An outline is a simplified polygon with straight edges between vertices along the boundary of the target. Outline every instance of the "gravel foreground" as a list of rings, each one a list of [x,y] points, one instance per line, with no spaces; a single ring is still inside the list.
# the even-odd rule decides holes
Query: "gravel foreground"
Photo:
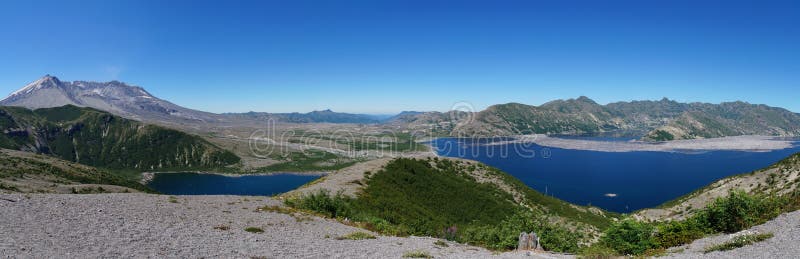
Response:
[[[572,257],[558,254],[512,252],[496,253],[477,247],[448,242],[446,247],[435,245],[440,239],[425,237],[391,237],[375,235],[377,239],[357,240],[339,240],[335,238],[354,232],[369,232],[362,229],[346,225],[334,220],[305,215],[296,215],[256,210],[264,206],[282,206],[280,201],[265,197],[243,196],[174,196],[143,194],[1,194],[0,202],[0,258],[153,258],[400,258],[408,252],[423,251],[436,258],[563,258]],[[736,234],[713,236],[697,240],[691,244],[671,249],[665,258],[795,258],[800,252],[800,211],[784,214],[766,223]],[[706,247],[728,241],[737,235],[753,233],[773,233],[775,237],[758,243],[728,251],[703,253]],[[243,230],[249,227],[263,228],[264,233],[250,233]]]
[[[447,242],[447,247],[434,245],[439,239],[424,237],[389,237],[376,235],[377,239],[357,240],[337,240],[336,237],[363,230],[333,220],[305,215],[295,216],[277,212],[257,211],[258,207],[275,205],[280,206],[282,202],[266,197],[232,196],[173,196],[142,194],[93,194],[79,195],[57,194],[0,194],[0,246],[0,258],[98,258],[119,257],[196,258],[201,257],[224,258],[399,258],[411,251],[423,251],[436,258],[551,258],[564,257],[556,254],[511,252],[496,254],[481,248]],[[251,233],[244,230],[249,227],[263,228],[264,233]]]

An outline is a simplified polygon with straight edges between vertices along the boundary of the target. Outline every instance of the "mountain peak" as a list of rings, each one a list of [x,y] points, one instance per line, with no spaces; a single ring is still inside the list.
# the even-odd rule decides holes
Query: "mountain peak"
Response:
[[[29,93],[36,90],[51,87],[55,87],[61,84],[61,81],[56,77],[48,74],[32,82],[12,93],[8,96],[14,96]]]
[[[595,103],[595,101],[591,99],[586,96],[579,96],[576,100],[578,101],[590,103]]]

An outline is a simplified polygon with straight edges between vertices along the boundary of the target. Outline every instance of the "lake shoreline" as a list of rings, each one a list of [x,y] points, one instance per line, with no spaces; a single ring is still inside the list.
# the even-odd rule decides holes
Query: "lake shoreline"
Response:
[[[723,151],[766,152],[790,148],[797,146],[798,139],[789,140],[782,137],[750,135],[703,139],[679,140],[660,142],[648,142],[636,140],[626,141],[604,141],[554,137],[541,134],[525,135],[512,136],[513,140],[491,142],[484,145],[526,144],[531,143],[547,147],[576,150],[581,150],[605,152],[635,152],[642,151],[665,152]]]
[[[217,175],[228,177],[260,176],[281,175],[292,175],[315,176],[324,176],[329,174],[332,172],[320,171],[298,172],[273,172],[251,173],[244,173],[240,174],[232,173],[222,173],[203,171],[170,171],[168,172],[143,172],[141,180],[139,182],[142,184],[146,185],[153,180],[156,174],[188,173],[204,174],[208,174]]]
[[[510,138],[498,139],[475,139],[439,138],[433,144],[441,156],[468,159],[481,162],[504,171],[535,190],[575,204],[585,205],[589,204],[614,212],[627,213],[638,209],[656,206],[728,176],[754,171],[768,166],[800,151],[796,142],[768,137],[735,137],[675,143],[647,144],[658,148],[635,148],[642,145],[628,140],[607,139],[603,140],[576,140],[537,136],[536,142]],[[561,145],[550,145],[559,140]]]

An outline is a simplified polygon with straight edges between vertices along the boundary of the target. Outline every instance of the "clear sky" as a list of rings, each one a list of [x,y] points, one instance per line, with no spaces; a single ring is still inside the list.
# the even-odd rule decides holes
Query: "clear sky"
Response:
[[[800,113],[800,1],[576,1],[564,0],[542,1],[323,1],[144,1],[62,1],[0,0],[0,94],[9,93],[48,73],[64,80],[108,81],[114,79],[141,86],[157,96],[190,108],[215,112],[265,111],[269,112],[308,111],[326,109],[343,112],[390,113],[406,110],[448,110],[455,102],[469,102],[478,109],[497,103],[516,102],[537,105],[550,100],[585,95],[601,103],[624,100],[669,98],[681,101],[719,102],[737,100],[783,107]]]

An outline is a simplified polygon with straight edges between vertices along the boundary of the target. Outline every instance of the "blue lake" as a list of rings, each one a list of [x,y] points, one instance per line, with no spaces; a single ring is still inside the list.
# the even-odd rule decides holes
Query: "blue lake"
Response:
[[[214,174],[184,173],[156,173],[147,186],[161,193],[173,195],[241,195],[268,196],[286,192],[294,189],[306,183],[315,180],[321,176],[309,175],[283,174],[263,175],[229,176]]]
[[[529,186],[536,190],[575,204],[596,206],[610,211],[621,212],[629,212],[662,204],[727,176],[750,172],[770,165],[792,154],[800,152],[800,148],[796,145],[791,148],[766,152],[724,151],[710,151],[686,153],[670,152],[605,152],[563,149],[527,144],[526,152],[514,152],[521,147],[512,144],[484,145],[489,142],[498,140],[441,138],[430,142],[439,155],[476,160],[500,169],[514,176]],[[615,197],[609,197],[605,194],[615,194]]]

